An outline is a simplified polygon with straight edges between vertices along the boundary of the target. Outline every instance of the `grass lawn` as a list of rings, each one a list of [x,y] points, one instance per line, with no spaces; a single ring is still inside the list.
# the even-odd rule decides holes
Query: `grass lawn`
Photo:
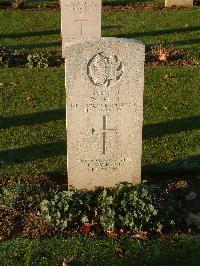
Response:
[[[165,41],[168,43],[173,43],[175,47],[187,49],[191,57],[200,58],[199,38],[200,30],[200,10],[195,8],[193,9],[183,9],[175,10],[171,9],[165,10],[138,12],[103,12],[102,21],[102,36],[110,36],[125,37],[143,40],[148,47],[155,45],[160,41]],[[46,50],[59,50],[61,46],[60,25],[60,11],[6,11],[0,10],[0,17],[1,25],[3,30],[0,34],[0,47],[23,49]]]
[[[64,69],[11,69],[0,69],[0,83],[4,84],[0,89],[1,94],[0,103],[0,111],[1,115],[0,124],[0,145],[1,149],[0,154],[1,161],[0,176],[13,176],[18,177],[51,174],[65,175],[66,167],[66,146],[65,113]],[[195,173],[200,170],[200,135],[199,131],[200,127],[199,104],[200,100],[199,87],[200,68],[184,67],[180,68],[174,67],[163,68],[158,66],[157,68],[146,68],[145,75],[144,116],[143,151],[143,159],[142,161],[144,173],[161,172],[168,173],[182,173],[187,171],[190,173]]]
[[[1,251],[0,256],[1,266],[14,265],[38,265],[42,266],[51,265],[62,265],[64,258],[71,258],[72,260],[71,265],[134,265],[141,266],[143,265],[152,266],[156,265],[163,266],[171,265],[176,266],[200,266],[200,237],[194,236],[183,236],[165,240],[149,240],[142,241],[125,238],[105,238],[107,237],[97,238],[77,236],[65,239],[60,238],[38,239],[23,239],[19,238],[0,243],[0,247]]]

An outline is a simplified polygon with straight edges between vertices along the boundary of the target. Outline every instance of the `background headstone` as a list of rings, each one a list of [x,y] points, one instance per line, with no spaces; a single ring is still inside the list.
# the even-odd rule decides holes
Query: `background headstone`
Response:
[[[193,0],[165,0],[165,7],[179,6],[188,7],[192,7],[193,5]]]
[[[101,37],[101,0],[91,0],[93,1],[85,0],[61,0],[61,21],[62,43],[62,54],[64,58],[64,48],[66,42],[72,39],[79,39],[95,37]]]
[[[99,39],[71,43],[66,49],[65,57],[66,67],[67,122],[68,185],[78,188],[91,188],[97,186],[112,186],[120,181],[124,181],[136,183],[140,182],[141,172],[142,134],[143,108],[144,68],[144,46],[140,41],[112,38],[97,38]]]

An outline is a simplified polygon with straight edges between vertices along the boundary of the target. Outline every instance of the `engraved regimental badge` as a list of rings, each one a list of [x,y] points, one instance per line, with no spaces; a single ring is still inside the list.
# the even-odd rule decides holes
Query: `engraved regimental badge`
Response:
[[[124,66],[120,59],[114,54],[104,52],[100,52],[93,56],[89,61],[87,67],[87,74],[90,80],[94,85],[99,86],[111,87],[118,83],[122,76],[123,76],[124,70]]]

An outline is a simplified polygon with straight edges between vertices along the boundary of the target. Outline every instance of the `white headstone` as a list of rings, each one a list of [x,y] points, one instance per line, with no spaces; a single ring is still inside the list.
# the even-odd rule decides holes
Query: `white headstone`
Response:
[[[121,181],[136,183],[140,182],[141,176],[142,131],[143,111],[144,66],[144,46],[140,41],[112,38],[97,38],[99,39],[71,43],[65,50],[66,74],[67,114],[67,149],[68,161],[67,165],[68,177],[68,185],[77,188],[92,188],[96,186],[112,186]]]
[[[179,6],[188,7],[192,7],[193,5],[193,0],[165,0],[165,7]]]
[[[95,37],[101,37],[101,0],[61,0],[61,21],[62,43],[62,53],[64,58],[64,51],[65,43],[73,39],[79,39]]]

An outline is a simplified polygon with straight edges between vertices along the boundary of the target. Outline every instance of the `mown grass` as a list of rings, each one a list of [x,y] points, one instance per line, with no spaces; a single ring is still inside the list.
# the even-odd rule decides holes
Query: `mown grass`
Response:
[[[196,266],[200,265],[200,236],[183,236],[166,239],[150,240],[137,240],[126,238],[107,238],[109,237],[96,238],[79,236],[71,237],[66,239],[60,238],[38,239],[26,239],[18,238],[0,242],[0,258],[2,266],[11,265],[55,265],[61,265],[65,258],[71,261],[70,265],[138,265],[136,266],[145,265],[149,266],[160,265],[187,266],[189,265]]]
[[[192,8],[193,9],[165,10],[138,12],[104,12],[102,18],[102,36],[112,36],[138,39],[144,41],[147,47],[150,47],[155,45],[161,41],[169,43],[173,43],[174,47],[181,49],[186,48],[192,58],[200,57],[199,38],[200,31],[199,20],[199,15],[200,9]],[[61,49],[60,20],[60,11],[4,11],[0,10],[0,17],[1,25],[3,30],[0,34],[0,47],[13,48],[31,50],[57,50]]]
[[[66,144],[64,70],[61,67],[60,69],[14,69],[1,69],[0,74],[0,83],[4,84],[0,89],[1,95],[0,112],[1,116],[0,121],[0,156],[1,160],[0,169],[0,177],[9,176],[22,177],[49,174],[58,175],[65,175],[66,171]],[[143,146],[143,159],[142,161],[144,173],[184,173],[187,171],[194,174],[200,170],[200,123],[199,104],[200,100],[199,87],[200,68],[184,67],[180,68],[172,67],[165,68],[159,67],[157,68],[146,68],[145,74],[144,115]],[[16,86],[11,84],[12,82],[16,83]]]

